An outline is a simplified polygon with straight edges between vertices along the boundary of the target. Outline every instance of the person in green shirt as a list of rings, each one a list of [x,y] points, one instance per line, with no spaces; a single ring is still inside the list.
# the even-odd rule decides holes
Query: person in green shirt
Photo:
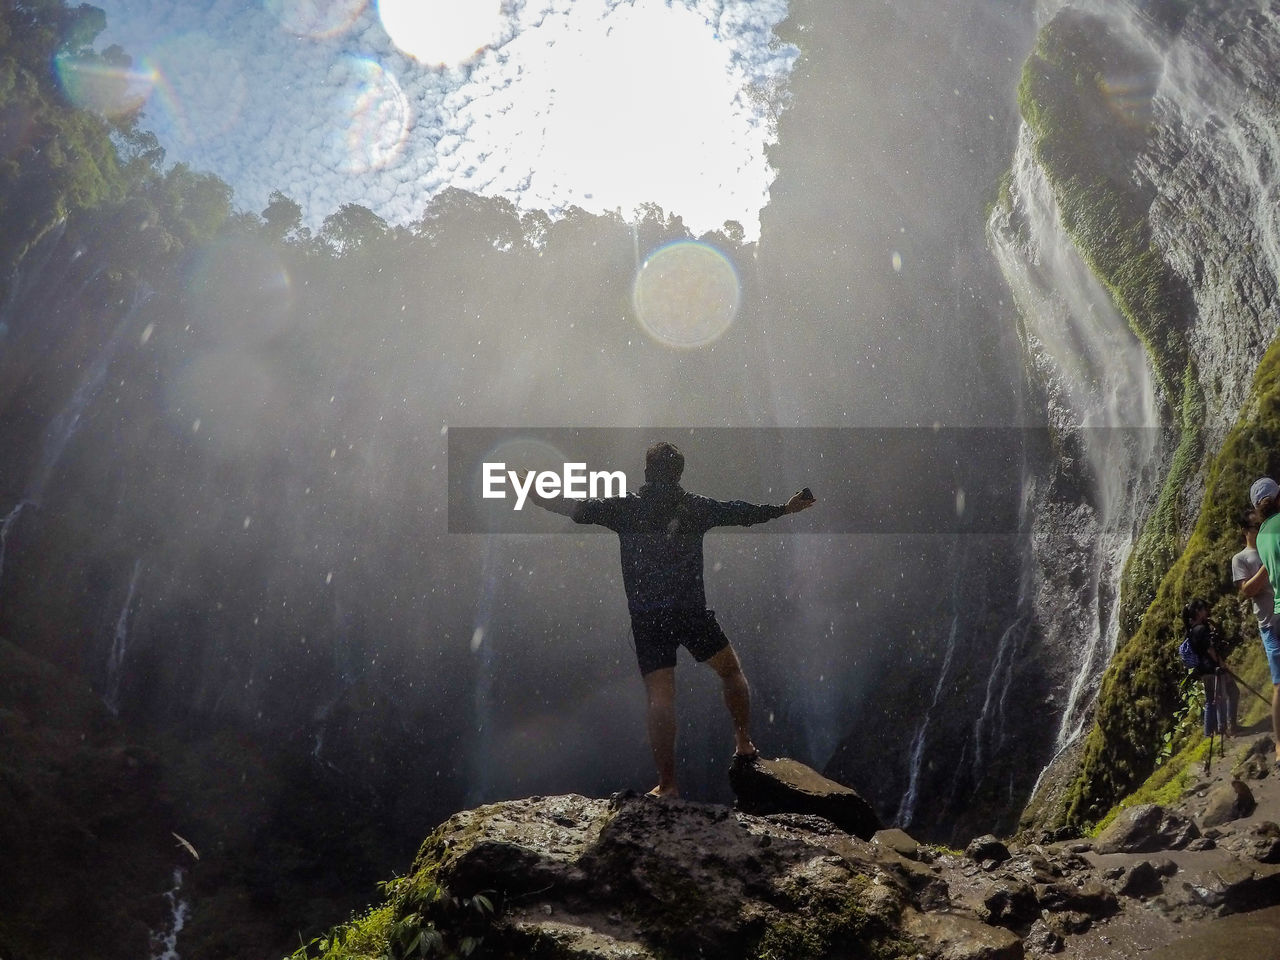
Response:
[[[1275,616],[1274,595],[1257,548],[1257,537],[1261,523],[1257,510],[1249,509],[1240,516],[1240,528],[1245,544],[1244,548],[1232,557],[1232,578],[1241,596],[1251,601],[1273,685],[1272,706],[1272,721],[1274,740],[1280,746],[1280,620]]]
[[[1250,488],[1250,500],[1256,511],[1261,524],[1256,535],[1256,549],[1262,568],[1240,584],[1240,593],[1247,597],[1252,597],[1280,582],[1280,484],[1270,477],[1262,477],[1255,481]],[[1261,631],[1273,685],[1272,709],[1274,729],[1280,734],[1280,646],[1274,632]],[[1280,768],[1280,735],[1276,744],[1276,763]],[[1260,626],[1262,621],[1260,611],[1259,618]]]

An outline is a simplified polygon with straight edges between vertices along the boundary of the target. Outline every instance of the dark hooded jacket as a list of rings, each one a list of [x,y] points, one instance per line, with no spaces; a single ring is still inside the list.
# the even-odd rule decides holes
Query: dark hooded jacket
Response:
[[[623,581],[630,611],[633,615],[663,611],[699,611],[707,608],[703,576],[703,536],[710,529],[717,526],[747,526],[777,518],[785,512],[781,505],[763,505],[740,501],[720,501],[688,493],[677,483],[645,483],[636,494],[613,498],[594,498],[577,501],[570,514],[576,523],[603,525],[619,535]]]

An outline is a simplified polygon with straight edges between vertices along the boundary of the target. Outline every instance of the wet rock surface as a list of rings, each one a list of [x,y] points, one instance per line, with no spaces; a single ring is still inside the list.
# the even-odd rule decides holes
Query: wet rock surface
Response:
[[[1002,863],[1010,858],[1009,850],[1003,842],[991,835],[984,835],[973,840],[965,847],[965,855],[978,862],[992,861],[996,863]]]
[[[1200,818],[1200,823],[1203,828],[1215,827],[1250,815],[1256,807],[1256,802],[1248,786],[1238,780],[1232,781],[1214,788],[1208,795],[1205,809]]]
[[[872,807],[854,789],[829,779],[799,761],[789,758],[766,759],[758,757],[750,762],[736,759],[730,770],[730,782],[737,799],[738,808],[749,813],[762,814],[792,812],[820,816],[864,839],[869,839],[883,826]]]
[[[605,800],[568,796],[509,801],[456,814],[426,840],[416,864],[461,897],[486,892],[500,907],[485,947],[498,957],[592,958],[596,959],[879,956],[944,960],[996,960],[1043,957],[1109,960],[1139,956],[1228,958],[1269,953],[1199,953],[1230,931],[1254,946],[1280,925],[1280,780],[1271,777],[1253,784],[1254,813],[1201,830],[1196,820],[1210,796],[1239,796],[1233,774],[1259,737],[1245,738],[1174,806],[1132,808],[1095,842],[1075,837],[1039,843],[979,836],[961,852],[920,843],[900,829],[881,830],[870,843],[825,818],[801,811],[758,815],[711,804],[658,800],[625,792]],[[1210,843],[1198,851],[1191,835]]]
[[[1111,825],[1099,835],[1093,849],[1099,854],[1149,852],[1164,850],[1181,849],[1200,836],[1199,828],[1189,818],[1155,804],[1143,804],[1122,812]]]

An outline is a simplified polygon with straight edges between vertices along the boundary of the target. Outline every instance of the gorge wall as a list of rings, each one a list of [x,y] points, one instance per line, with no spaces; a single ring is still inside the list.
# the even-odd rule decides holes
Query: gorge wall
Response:
[[[1275,9],[1265,4],[1046,4],[1035,50],[1025,65],[1019,93],[1024,123],[1011,173],[990,221],[993,246],[1022,310],[1021,330],[1033,387],[1044,399],[1064,454],[1034,494],[1033,633],[1062,671],[1049,712],[1058,718],[1057,754],[1029,811],[1029,820],[1094,822],[1151,772],[1178,712],[1180,672],[1174,654],[1181,603],[1204,594],[1231,630],[1243,623],[1226,566],[1239,538],[1235,515],[1246,506],[1249,479],[1275,468],[1264,442],[1254,435],[1269,386],[1259,364],[1276,331],[1277,248],[1274,170],[1277,144],[1275,65],[1280,57]]]

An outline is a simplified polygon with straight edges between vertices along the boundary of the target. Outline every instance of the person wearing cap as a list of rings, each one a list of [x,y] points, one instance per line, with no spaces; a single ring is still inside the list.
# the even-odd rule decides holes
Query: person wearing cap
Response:
[[[1280,634],[1275,616],[1273,584],[1280,582],[1280,484],[1270,477],[1261,477],[1250,487],[1250,500],[1256,512],[1255,518],[1259,525],[1251,538],[1249,528],[1245,527],[1246,549],[1236,557],[1247,557],[1251,546],[1256,552],[1261,567],[1246,579],[1239,578],[1249,568],[1247,563],[1238,568],[1233,557],[1233,573],[1242,595],[1253,600],[1273,685],[1272,706],[1273,733],[1276,745],[1276,763],[1280,767]],[[1263,616],[1269,607],[1272,611],[1270,616]]]

